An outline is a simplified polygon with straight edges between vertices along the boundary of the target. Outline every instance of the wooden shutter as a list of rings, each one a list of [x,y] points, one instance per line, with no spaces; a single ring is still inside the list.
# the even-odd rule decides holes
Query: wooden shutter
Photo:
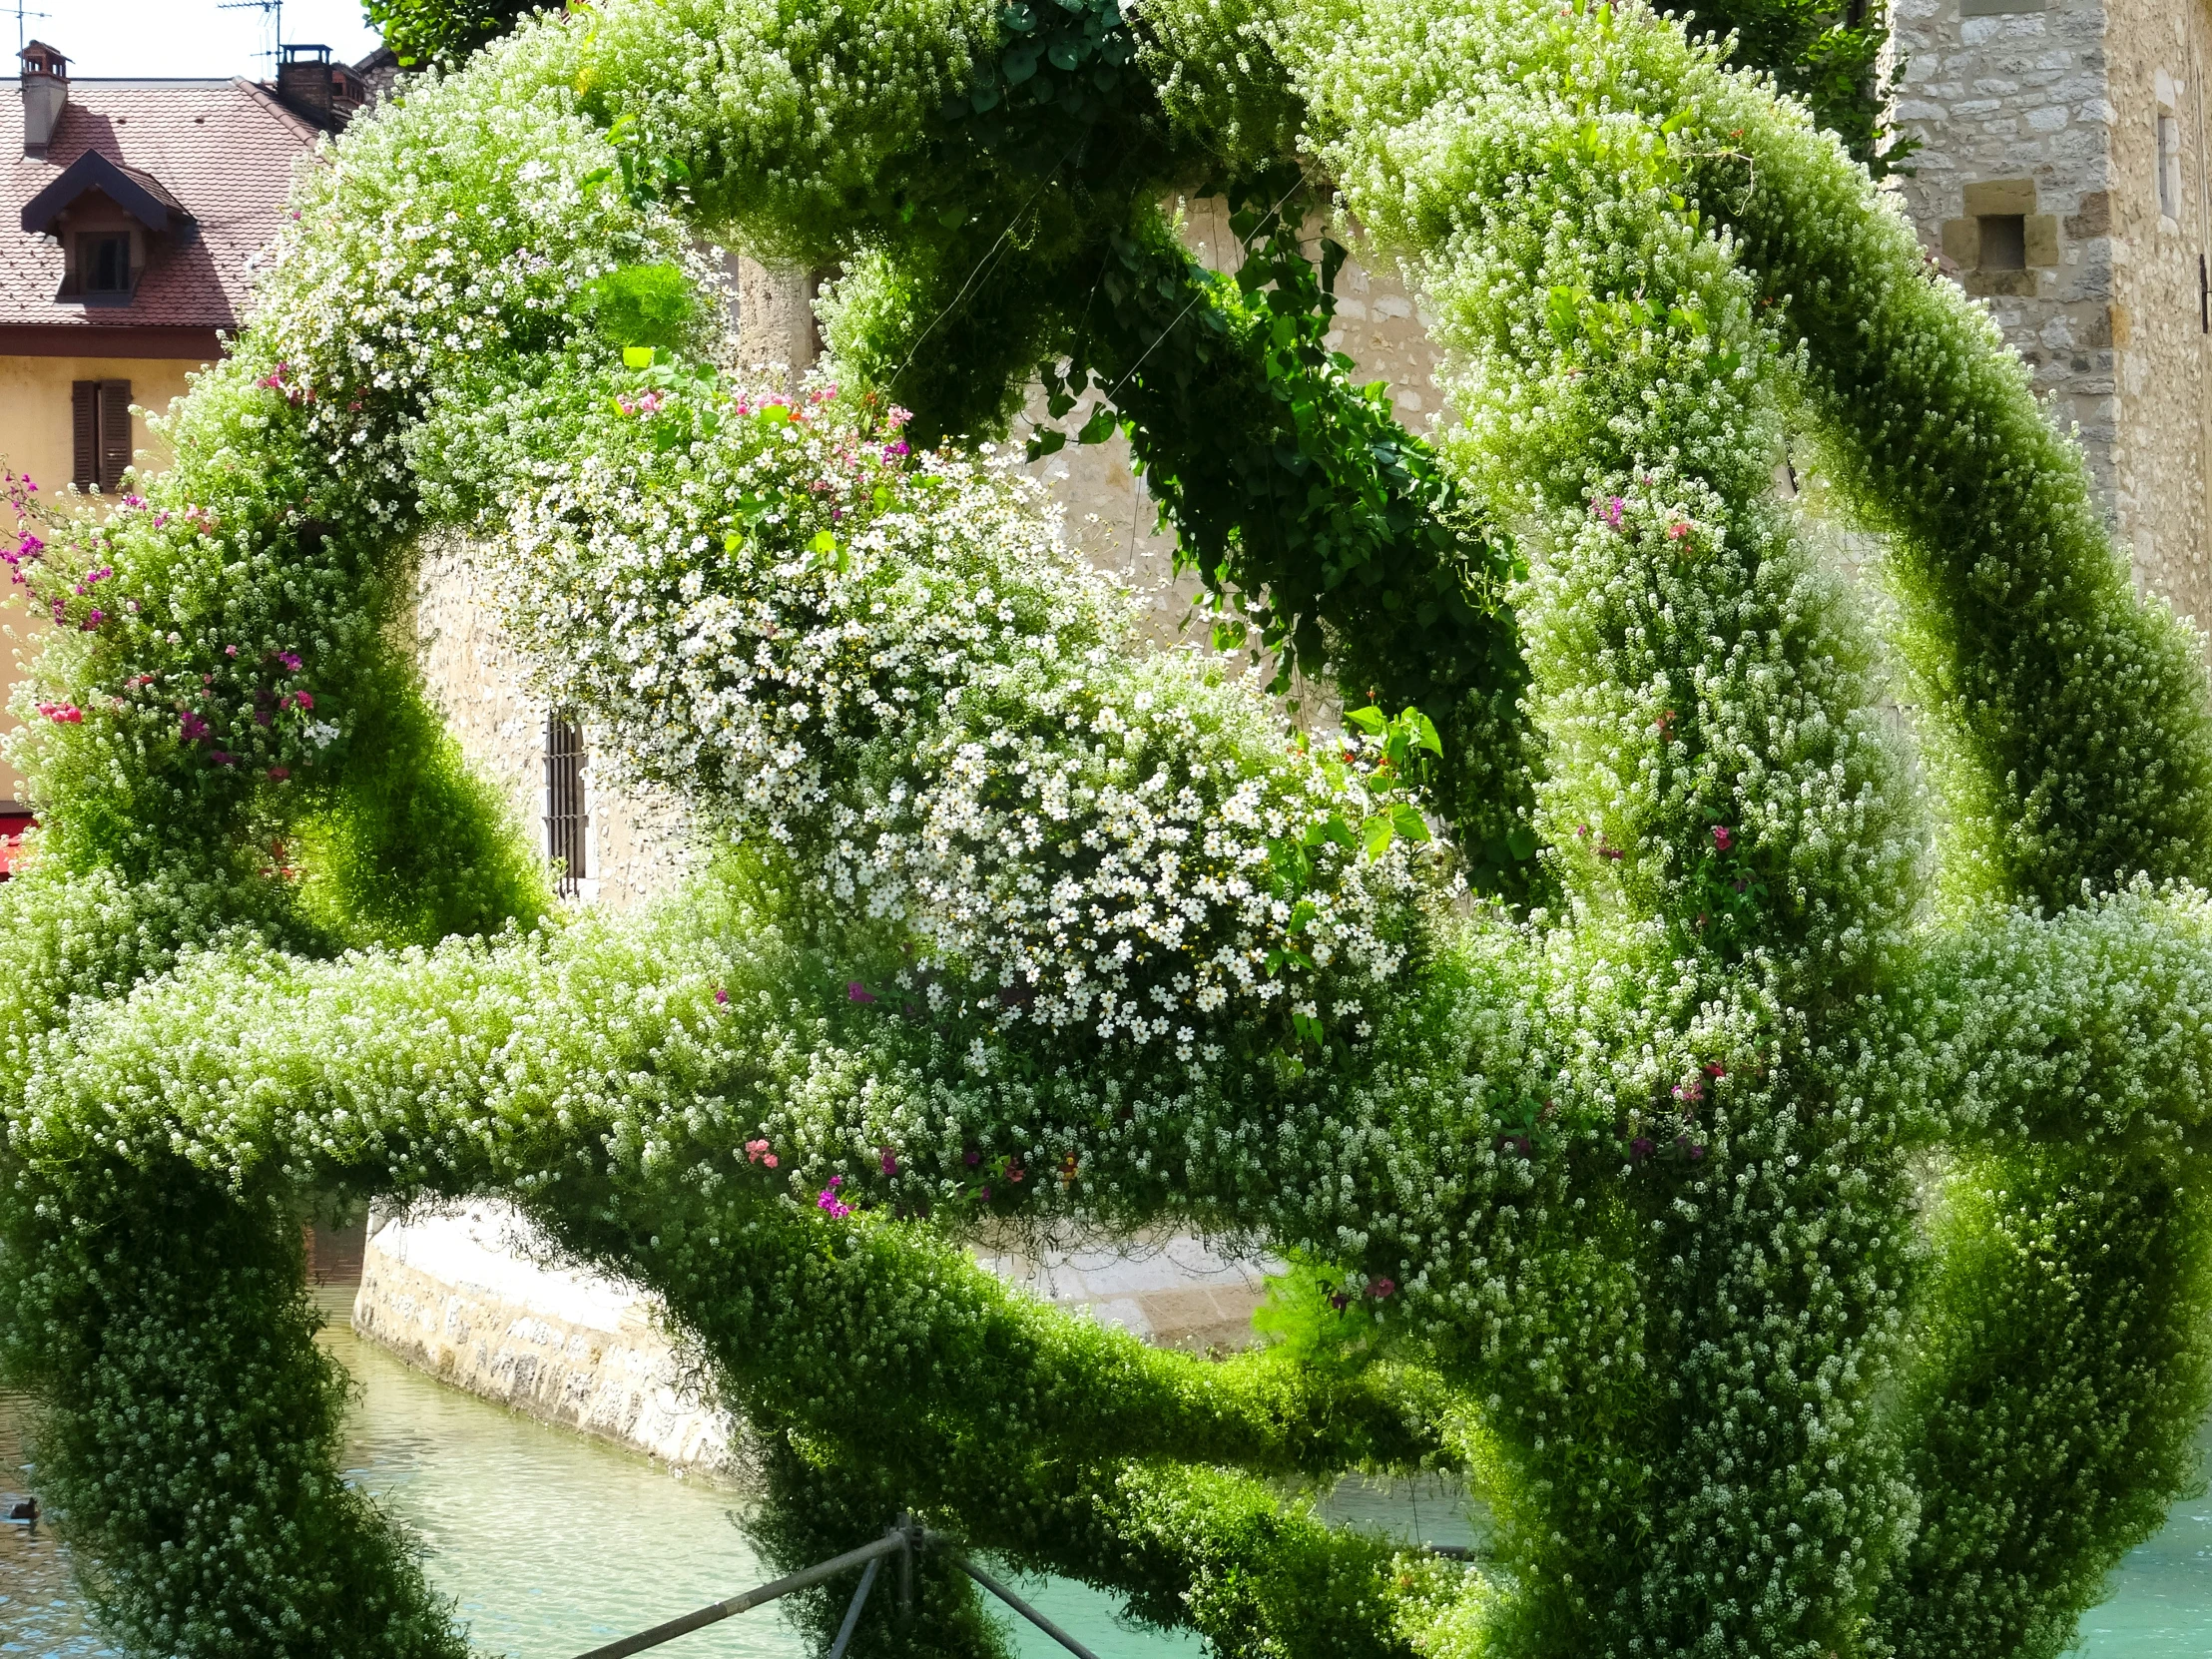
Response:
[[[126,380],[105,380],[99,383],[99,473],[101,490],[112,492],[120,487],[125,470],[132,464],[134,447],[131,408],[131,383]]]
[[[81,488],[91,488],[98,482],[99,470],[98,414],[97,409],[99,381],[75,381],[72,387],[74,450],[72,481]]]

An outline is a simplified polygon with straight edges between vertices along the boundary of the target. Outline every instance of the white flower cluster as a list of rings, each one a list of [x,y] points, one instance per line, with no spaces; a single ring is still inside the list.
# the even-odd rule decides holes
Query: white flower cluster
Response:
[[[819,389],[795,404],[743,394],[708,437],[664,455],[651,427],[699,413],[677,399],[629,419],[636,435],[557,467],[517,504],[497,563],[506,607],[552,701],[581,710],[607,738],[615,775],[679,789],[702,817],[735,834],[785,842],[832,904],[899,930],[915,957],[879,990],[934,1008],[960,994],[1002,1023],[1073,1027],[1193,1054],[1202,1034],[1271,1013],[1333,1026],[1387,987],[1400,968],[1416,899],[1415,843],[1399,835],[1371,855],[1358,830],[1402,792],[1376,775],[1373,740],[1340,738],[1325,755],[1294,741],[1256,689],[1185,653],[1151,660],[1131,652],[1127,598],[1067,552],[1032,489],[991,459],[905,455],[903,441]]]

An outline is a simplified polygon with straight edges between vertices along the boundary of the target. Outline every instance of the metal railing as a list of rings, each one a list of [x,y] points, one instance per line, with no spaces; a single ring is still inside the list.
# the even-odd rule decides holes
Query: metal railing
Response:
[[[913,1523],[903,1515],[878,1540],[795,1573],[580,1655],[578,1659],[623,1659],[861,1566],[863,1572],[827,1659],[842,1659],[885,1558],[897,1556],[899,1606],[902,1616],[913,1609],[913,1561],[923,1549],[942,1551],[961,1571],[1079,1659],[1097,1659],[1088,1648],[967,1557],[957,1541]]]

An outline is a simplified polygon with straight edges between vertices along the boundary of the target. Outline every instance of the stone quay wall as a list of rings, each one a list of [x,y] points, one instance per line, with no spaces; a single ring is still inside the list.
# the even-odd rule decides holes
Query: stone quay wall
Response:
[[[687,1375],[663,1308],[650,1294],[599,1276],[560,1267],[532,1227],[502,1202],[481,1201],[407,1216],[372,1216],[361,1256],[351,1324],[356,1333],[434,1377],[502,1405],[640,1451],[679,1471],[732,1472],[740,1443],[740,1427]],[[976,1248],[981,1264],[1042,1299],[1130,1331],[1155,1345],[1205,1353],[1242,1348],[1252,1340],[1251,1320],[1272,1263],[1229,1258],[1186,1236],[1039,1249],[1001,1240]]]

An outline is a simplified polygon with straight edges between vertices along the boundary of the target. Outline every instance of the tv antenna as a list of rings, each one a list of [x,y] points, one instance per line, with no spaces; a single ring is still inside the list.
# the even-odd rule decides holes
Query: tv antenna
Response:
[[[13,9],[18,20],[19,32],[19,54],[27,44],[26,20],[32,18],[50,18],[52,14],[39,11],[29,10],[22,0],[16,0]]]
[[[281,15],[283,0],[225,0],[215,9],[226,10],[259,10],[270,19],[271,43],[268,49],[254,55],[274,61],[278,57],[282,36]]]

